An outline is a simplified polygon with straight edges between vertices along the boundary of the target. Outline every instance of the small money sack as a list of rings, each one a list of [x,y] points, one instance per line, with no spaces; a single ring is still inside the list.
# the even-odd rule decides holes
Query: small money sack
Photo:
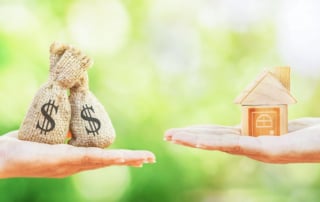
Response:
[[[82,77],[70,90],[70,96],[69,98],[71,106],[71,113],[72,113],[70,125],[70,129],[72,134],[72,138],[68,143],[75,146],[96,147],[104,148],[112,144],[115,138],[115,131],[113,127],[110,119],[102,104],[98,100],[93,93],[89,91],[88,80],[88,75],[86,71]]]
[[[68,98],[67,91],[81,76],[85,71],[91,61],[88,57],[85,56],[78,50],[69,46],[57,43],[53,43],[50,47],[50,72],[48,81],[40,88],[36,94],[20,128],[18,135],[18,139],[51,144],[57,144],[64,143],[66,135],[69,129],[69,123],[71,115],[71,109]]]

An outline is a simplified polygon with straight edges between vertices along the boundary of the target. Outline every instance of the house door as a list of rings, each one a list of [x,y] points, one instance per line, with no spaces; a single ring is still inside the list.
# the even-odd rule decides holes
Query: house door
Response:
[[[275,107],[257,108],[248,108],[249,112],[249,118],[248,122],[249,126],[249,135],[253,136],[266,135],[280,135],[280,109]]]

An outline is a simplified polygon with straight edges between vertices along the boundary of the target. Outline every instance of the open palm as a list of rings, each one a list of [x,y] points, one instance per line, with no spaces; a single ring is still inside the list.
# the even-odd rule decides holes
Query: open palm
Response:
[[[165,140],[173,143],[196,148],[208,150],[216,150],[237,155],[243,155],[259,161],[271,163],[290,163],[313,162],[320,162],[320,118],[303,118],[289,122],[289,130],[288,134],[277,136],[264,136],[254,137],[241,135],[240,126],[234,126],[202,125],[171,129],[165,132]]]
[[[120,149],[118,150],[108,150],[91,147],[77,147],[66,144],[60,144],[52,145],[34,142],[18,140],[18,131],[14,131],[1,136],[0,137],[0,178],[19,177],[42,177],[59,178],[71,175],[81,171],[95,169],[107,166],[118,165],[135,166],[139,167],[143,165],[143,163],[151,163],[155,162],[155,158],[154,154],[148,151],[136,151]]]

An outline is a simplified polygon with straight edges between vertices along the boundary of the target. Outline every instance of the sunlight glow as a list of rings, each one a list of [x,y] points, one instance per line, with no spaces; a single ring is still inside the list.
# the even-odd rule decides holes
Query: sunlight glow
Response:
[[[91,51],[96,52],[102,52],[105,54],[112,54],[116,52],[126,43],[129,30],[129,18],[127,12],[121,2],[113,0],[108,1],[80,1],[74,4],[71,9],[69,13],[69,27],[71,34],[76,41],[78,43],[83,47]]]
[[[320,25],[319,23],[320,15],[319,11],[320,7],[320,2],[315,0],[307,0],[305,1],[285,1],[282,8],[279,13],[279,17],[277,21],[277,32],[279,52],[285,61],[292,66],[292,68],[305,75],[313,77],[320,77],[320,59],[319,55],[320,51]]]
[[[259,23],[263,20],[267,18],[272,8],[270,1],[262,0],[258,1],[254,0],[244,0],[240,1],[230,0],[206,0],[202,2],[200,7],[199,5],[198,16],[199,23],[203,26],[207,28],[217,28],[221,29],[226,28],[241,32],[246,31],[251,27]]]
[[[1,12],[0,19],[0,24],[1,30],[5,30],[9,32],[17,32],[26,29],[31,28],[37,24],[35,17],[36,16],[33,16],[31,11],[23,4],[0,4],[0,14]]]
[[[195,10],[194,7],[198,7],[196,1],[182,1],[180,6],[177,5],[177,1],[170,1],[166,0],[164,1],[158,1],[153,5],[149,14],[150,16],[148,36],[150,36],[152,52],[155,61],[158,66],[167,73],[172,74],[184,72],[192,72],[198,68],[200,64],[200,42],[198,33],[193,25],[192,20],[193,19],[192,14]]]

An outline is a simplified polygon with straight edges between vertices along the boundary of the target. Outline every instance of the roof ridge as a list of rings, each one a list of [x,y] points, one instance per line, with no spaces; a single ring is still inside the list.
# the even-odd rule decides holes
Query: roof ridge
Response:
[[[258,85],[263,79],[264,78],[267,76],[268,72],[271,72],[268,70],[263,70],[263,72],[258,75],[254,81],[253,81],[248,85],[247,85],[240,95],[236,98],[234,102],[237,104],[240,104]],[[245,92],[245,95],[243,95],[243,92]]]
[[[234,103],[239,104],[241,104],[252,94],[261,83],[262,82],[264,81],[267,76],[272,76],[270,77],[279,83],[276,85],[280,85],[283,91],[283,89],[285,89],[284,92],[285,93],[291,98],[291,102],[294,103],[298,102],[297,101],[291,94],[291,93],[275,75],[271,70],[264,70],[255,80],[248,85],[245,89],[234,101]]]

